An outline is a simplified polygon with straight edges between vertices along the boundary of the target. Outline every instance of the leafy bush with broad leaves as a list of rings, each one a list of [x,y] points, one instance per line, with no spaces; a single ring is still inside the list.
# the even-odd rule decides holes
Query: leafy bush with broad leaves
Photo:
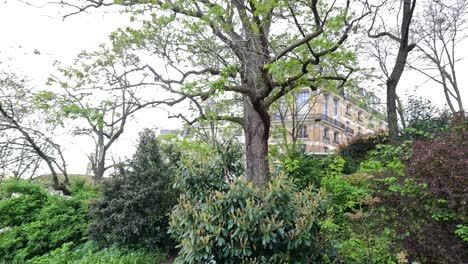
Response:
[[[41,185],[20,181],[3,182],[0,186],[1,197],[0,202],[1,217],[0,224],[0,228],[7,228],[0,233],[0,259],[6,263],[23,263],[31,258],[45,254],[52,250],[60,247],[63,243],[70,242],[80,243],[86,240],[89,218],[87,214],[88,206],[87,200],[95,193],[80,183],[72,187],[76,195],[71,197],[54,196],[48,193],[39,186]]]
[[[174,183],[175,165],[178,161],[180,155],[171,145],[163,144],[156,138],[154,132],[147,130],[141,134],[138,146],[135,154],[128,166],[120,169],[120,173],[103,182],[101,188],[102,194],[100,198],[92,204],[91,213],[93,220],[90,230],[90,234],[93,239],[107,246],[115,244],[120,246],[153,248],[168,248],[173,246],[173,242],[167,234],[168,222],[168,214],[177,201],[177,196],[172,187]]]
[[[286,154],[279,156],[279,171],[284,172],[286,176],[294,182],[298,188],[303,189],[307,188],[309,185],[313,184],[317,188],[319,188],[322,180],[326,174],[329,165],[330,165],[333,159],[328,156],[315,156],[306,154],[296,149],[290,149]]]
[[[311,188],[301,191],[297,191],[293,183],[283,176],[275,178],[263,189],[259,189],[242,179],[235,179],[230,182],[227,181],[223,162],[218,159],[213,159],[211,166],[193,163],[184,168],[176,185],[181,193],[178,204],[171,214],[170,233],[179,244],[180,251],[177,260],[183,263],[207,263],[211,262],[222,263],[314,263],[319,261],[322,256],[324,243],[320,240],[319,231],[319,216],[323,213],[322,200],[324,195],[323,191],[313,192]]]

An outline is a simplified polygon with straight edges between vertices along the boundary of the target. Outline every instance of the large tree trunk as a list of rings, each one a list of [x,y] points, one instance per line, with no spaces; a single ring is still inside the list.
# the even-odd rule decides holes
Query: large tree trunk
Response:
[[[261,187],[265,185],[268,181],[269,177],[268,154],[268,142],[270,126],[269,121],[266,122],[247,96],[244,97],[244,113],[245,121],[244,130],[245,138],[247,179],[253,182],[256,186]]]

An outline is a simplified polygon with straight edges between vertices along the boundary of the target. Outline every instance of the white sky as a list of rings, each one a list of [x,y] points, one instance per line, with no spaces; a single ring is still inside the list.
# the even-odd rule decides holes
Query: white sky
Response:
[[[11,70],[30,77],[35,86],[44,85],[46,79],[53,69],[52,62],[59,59],[64,65],[70,64],[80,51],[96,49],[99,44],[108,42],[108,35],[115,29],[126,25],[128,21],[126,16],[117,12],[116,8],[109,8],[94,10],[88,13],[71,16],[64,21],[60,18],[60,6],[49,6],[42,8],[36,8],[14,0],[3,0],[0,4],[0,62],[9,57],[7,63]],[[181,123],[172,119],[168,121],[166,111],[148,110],[138,115],[114,148],[113,152],[120,155],[131,155],[139,131],[146,127],[172,128],[176,127]],[[406,90],[413,92],[416,87],[416,92],[439,106],[443,105],[445,101],[442,89],[434,85],[417,73],[405,72],[398,87],[400,96],[404,96]],[[66,142],[67,148],[66,157],[69,162],[69,173],[84,173],[87,162],[85,154],[92,152],[92,145],[90,141],[80,140],[75,140]],[[468,60],[462,60],[458,65],[458,76],[465,107],[468,106],[468,91],[465,87],[468,82]],[[468,56],[468,46],[466,41],[460,48]],[[39,51],[40,55],[34,53],[35,50]]]

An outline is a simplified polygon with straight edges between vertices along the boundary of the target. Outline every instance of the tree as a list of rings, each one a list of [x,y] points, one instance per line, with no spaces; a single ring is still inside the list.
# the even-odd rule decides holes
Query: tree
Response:
[[[373,43],[376,52],[379,65],[386,78],[387,106],[387,120],[389,131],[389,140],[393,143],[397,140],[398,134],[398,118],[397,95],[396,90],[407,63],[409,53],[415,48],[416,44],[410,42],[411,36],[411,24],[413,20],[413,16],[416,5],[416,0],[410,0],[392,1],[385,0],[375,6],[371,24],[367,31],[370,38],[377,39]],[[385,40],[380,40],[384,38],[390,40],[399,47],[395,56],[395,60],[392,68],[388,67],[385,60],[389,55],[385,46],[391,45]],[[397,21],[395,28],[387,22],[389,18],[383,16],[390,16],[396,12],[401,14],[401,21]],[[383,13],[386,8],[389,12]],[[400,19],[399,15],[396,19]],[[391,12],[393,9],[395,12]]]
[[[464,0],[455,0],[451,1],[424,1],[424,10],[417,22],[416,31],[421,39],[417,45],[417,49],[423,56],[422,65],[413,65],[412,69],[416,70],[441,86],[442,86],[447,103],[452,113],[459,113],[464,116],[465,115],[456,70],[456,65],[460,58],[458,51],[460,44],[468,35],[464,32],[467,28],[468,24],[468,2]]]
[[[30,87],[26,87],[24,81],[20,81],[15,75],[9,74],[4,74],[0,80],[0,146],[3,152],[13,156],[4,157],[12,164],[17,166],[16,172],[17,176],[24,173],[32,166],[33,173],[38,169],[39,163],[38,159],[45,163],[52,176],[53,188],[62,191],[66,194],[70,194],[65,185],[68,185],[68,175],[65,161],[61,147],[52,140],[54,133],[59,125],[55,122],[50,122],[44,118],[39,119],[38,116],[45,116],[46,109],[43,106],[40,99],[44,94],[32,92]],[[64,184],[59,183],[58,172],[62,173],[64,177]],[[23,167],[21,163],[27,162]]]
[[[134,11],[133,19],[138,21],[142,28],[138,29],[131,27],[117,31],[112,37],[114,49],[134,50],[136,53],[144,51],[151,53],[151,59],[141,59],[141,70],[152,75],[157,85],[173,93],[186,96],[200,111],[200,115],[191,121],[209,118],[235,122],[243,127],[245,138],[247,169],[247,178],[258,186],[264,186],[269,179],[268,152],[268,140],[270,133],[269,107],[285,95],[299,87],[309,87],[313,89],[327,82],[336,82],[336,87],[346,81],[348,69],[346,63],[352,55],[344,49],[344,43],[357,24],[368,12],[364,9],[361,13],[352,12],[360,7],[350,7],[351,1],[339,4],[335,1],[328,3],[313,0],[309,2],[295,1],[258,1],[236,0],[225,1],[207,0],[185,1],[116,1],[121,4],[130,6],[130,10]],[[206,115],[199,103],[211,97],[215,102],[225,93],[229,93],[240,102],[243,111],[238,115]],[[68,6],[78,8],[72,13],[82,12],[88,9],[111,4],[103,1],[93,1],[83,3],[68,3]],[[152,66],[151,61],[164,62],[165,70]]]
[[[174,242],[166,236],[169,223],[168,214],[177,201],[177,194],[172,188],[176,173],[176,166],[180,159],[180,153],[173,145],[165,144],[158,140],[153,132],[148,129],[141,133],[137,149],[132,160],[129,161],[128,166],[120,166],[117,174],[103,182],[102,189],[102,196],[92,205],[91,212],[95,220],[90,229],[91,236],[96,240],[109,245],[116,244],[123,246],[158,248],[169,248]]]
[[[439,109],[428,100],[420,97],[410,95],[408,98],[407,103],[405,107],[405,117],[407,124],[406,134],[409,135],[413,132],[419,133],[423,132],[433,134],[442,132],[448,130],[451,118],[448,109]]]
[[[52,76],[49,80],[49,84],[58,84],[59,90],[48,97],[48,104],[52,109],[52,105],[56,105],[54,114],[60,119],[75,120],[76,125],[73,129],[73,134],[89,136],[94,140],[95,152],[88,156],[94,175],[94,181],[97,182],[101,180],[107,170],[115,166],[115,164],[107,165],[109,151],[116,141],[121,137],[130,119],[140,110],[146,107],[152,107],[162,104],[172,105],[183,99],[165,99],[154,100],[147,94],[143,95],[138,88],[147,84],[146,76],[135,76],[129,68],[136,63],[137,57],[120,52],[115,52],[102,47],[98,51],[91,53],[84,52],[79,55],[77,60],[73,66],[58,68],[63,76]],[[129,79],[133,79],[135,83],[131,84]]]

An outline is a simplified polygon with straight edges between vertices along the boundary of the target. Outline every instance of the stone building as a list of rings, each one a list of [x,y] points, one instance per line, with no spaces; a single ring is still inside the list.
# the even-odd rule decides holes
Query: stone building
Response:
[[[293,100],[288,103],[281,102],[279,108],[272,113],[272,125],[273,131],[282,128],[288,132],[281,136],[277,133],[273,132],[271,138],[270,143],[275,144],[285,140],[292,141],[294,136],[296,141],[300,143],[301,149],[307,153],[326,153],[335,150],[341,144],[346,144],[354,137],[387,129],[387,124],[385,121],[385,107],[381,104],[380,99],[370,92],[360,89],[354,93],[332,93],[327,91],[304,89],[296,93]]]

